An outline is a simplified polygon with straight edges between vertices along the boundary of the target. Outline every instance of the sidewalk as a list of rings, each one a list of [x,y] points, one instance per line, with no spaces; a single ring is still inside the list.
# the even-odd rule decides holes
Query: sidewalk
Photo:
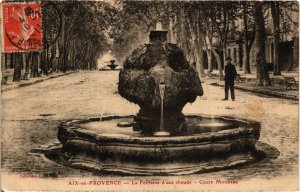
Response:
[[[46,80],[56,78],[62,76],[68,75],[79,71],[69,71],[64,73],[62,72],[54,73],[47,76],[44,76],[31,78],[27,80],[22,80],[19,82],[12,82],[12,80],[9,80],[7,84],[5,84],[1,85],[1,92],[7,91],[13,89],[30,85],[37,83],[42,82]]]
[[[286,99],[295,100],[299,100],[299,91],[295,89],[291,90],[286,90],[286,86],[285,85],[283,76],[273,76],[273,74],[270,74],[269,76],[272,82],[271,86],[257,86],[255,85],[256,81],[256,73],[254,72],[251,74],[243,74],[242,70],[237,72],[241,75],[241,76],[246,78],[246,79],[245,83],[235,83],[235,87],[236,89],[250,92],[261,95]],[[212,77],[205,77],[203,80],[212,85],[224,87],[225,82],[224,81],[220,81],[216,71],[214,71]],[[299,75],[297,71],[294,71],[290,72],[282,72],[282,75],[290,77],[294,77],[297,81],[299,78],[298,74]]]

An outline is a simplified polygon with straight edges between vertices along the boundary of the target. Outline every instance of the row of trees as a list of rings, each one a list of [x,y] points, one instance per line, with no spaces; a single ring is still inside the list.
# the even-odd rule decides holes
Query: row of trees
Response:
[[[88,2],[78,1],[45,1],[41,2],[42,10],[43,38],[43,50],[38,52],[5,53],[3,61],[4,68],[14,68],[13,81],[20,81],[21,77],[21,70],[24,69],[26,74],[30,74],[31,77],[36,77],[42,75],[47,75],[52,72],[61,71],[65,72],[68,70],[83,69],[97,69],[97,58],[102,54],[109,49],[110,41],[107,30],[110,28],[111,23],[116,15],[116,8],[105,2],[86,1]]]
[[[171,42],[177,43],[183,50],[191,63],[196,62],[196,67],[200,75],[204,77],[204,61],[203,50],[205,50],[208,66],[208,71],[212,73],[213,67],[213,60],[216,60],[219,72],[220,79],[223,79],[222,65],[223,61],[227,56],[227,48],[228,38],[233,35],[237,37],[243,51],[244,56],[240,58],[239,64],[243,69],[245,73],[251,73],[250,66],[250,50],[256,38],[255,46],[257,62],[257,85],[269,85],[270,83],[266,69],[265,48],[265,19],[267,10],[271,10],[274,45],[274,75],[280,75],[280,64],[278,58],[279,37],[281,32],[284,32],[280,25],[281,24],[280,17],[287,10],[298,11],[298,9],[292,10],[298,2],[276,2],[278,1],[265,2],[241,1],[237,2],[217,1],[208,1],[174,2],[170,1],[162,2],[149,1],[143,2],[127,1],[122,3],[122,12],[120,13],[120,23],[124,24],[123,28],[118,28],[113,31],[116,38],[114,44],[117,56],[121,59],[128,53],[128,47],[123,44],[128,44],[135,45],[146,38],[147,31],[151,30],[157,22],[162,22],[165,27],[169,30]],[[141,31],[146,33],[137,33],[137,31]],[[244,27],[239,27],[241,23]]]

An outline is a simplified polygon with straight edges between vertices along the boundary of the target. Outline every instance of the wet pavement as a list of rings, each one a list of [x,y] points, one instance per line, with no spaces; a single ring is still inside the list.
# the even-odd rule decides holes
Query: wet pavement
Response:
[[[2,149],[1,156],[2,171],[6,173],[23,174],[36,174],[42,177],[62,178],[91,176],[95,174],[90,172],[61,166],[50,161],[40,154],[32,153],[32,149],[44,147],[52,143],[57,143],[57,126],[62,120],[76,119],[107,114],[129,115],[137,113],[138,107],[122,98],[117,94],[118,71],[89,71],[71,74],[24,87],[7,91],[2,93]],[[299,140],[298,117],[298,101],[258,96],[248,92],[236,91],[236,101],[222,101],[224,94],[224,88],[209,85],[204,83],[203,87],[205,94],[197,99],[195,103],[186,105],[183,111],[186,114],[224,115],[255,120],[262,123],[260,141],[277,148],[280,153],[278,159],[266,161],[237,169],[201,174],[201,178],[220,178],[244,180],[264,178],[265,179],[281,178],[286,176],[297,177],[298,173],[298,144]],[[197,179],[198,175],[185,176],[190,179]],[[105,177],[119,177],[117,176],[109,176]]]

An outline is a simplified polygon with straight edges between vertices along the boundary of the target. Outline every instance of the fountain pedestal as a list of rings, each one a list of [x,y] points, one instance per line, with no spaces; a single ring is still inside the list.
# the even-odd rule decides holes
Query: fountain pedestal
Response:
[[[139,105],[140,106],[140,110],[135,119],[134,129],[144,131],[142,132],[158,131],[160,126],[161,115],[161,103],[160,86],[159,86],[163,79],[164,85],[163,110],[164,126],[165,130],[169,132],[173,129],[176,130],[181,123],[184,122],[184,117],[181,111],[186,104],[186,103],[195,101],[197,97],[203,95],[203,91],[198,73],[194,68],[190,66],[185,57],[182,50],[175,44],[166,43],[167,36],[167,31],[150,31],[150,43],[141,46],[134,50],[132,54],[125,60],[122,71],[120,71],[118,88],[120,95],[130,101]]]

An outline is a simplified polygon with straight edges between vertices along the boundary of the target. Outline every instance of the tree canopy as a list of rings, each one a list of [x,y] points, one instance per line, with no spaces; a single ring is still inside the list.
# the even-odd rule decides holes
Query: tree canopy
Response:
[[[44,75],[57,70],[65,71],[71,69],[97,69],[97,59],[103,54],[110,50],[119,62],[123,61],[135,47],[148,41],[148,32],[154,28],[158,22],[162,23],[163,28],[169,31],[169,38],[171,42],[179,45],[183,50],[190,64],[194,64],[200,76],[204,76],[204,63],[208,62],[209,73],[217,67],[221,80],[224,60],[227,55],[227,44],[231,38],[238,41],[244,56],[244,61],[239,61],[239,66],[244,68],[245,73],[250,73],[249,54],[257,31],[255,27],[254,2],[246,1],[239,2],[234,1],[121,1],[42,1],[43,35],[43,51],[34,53],[25,54],[26,71],[30,69],[33,76],[40,75],[39,68]],[[266,10],[271,9],[276,38],[278,43],[278,34],[289,33],[294,30],[286,20],[291,20],[288,11],[298,11],[298,5],[293,2],[263,2],[261,11],[266,17]],[[11,60],[22,62],[20,54],[6,54],[5,56]],[[213,68],[213,62],[218,63]],[[280,25],[278,30],[278,21],[280,21]],[[282,17],[286,19],[277,19]]]

